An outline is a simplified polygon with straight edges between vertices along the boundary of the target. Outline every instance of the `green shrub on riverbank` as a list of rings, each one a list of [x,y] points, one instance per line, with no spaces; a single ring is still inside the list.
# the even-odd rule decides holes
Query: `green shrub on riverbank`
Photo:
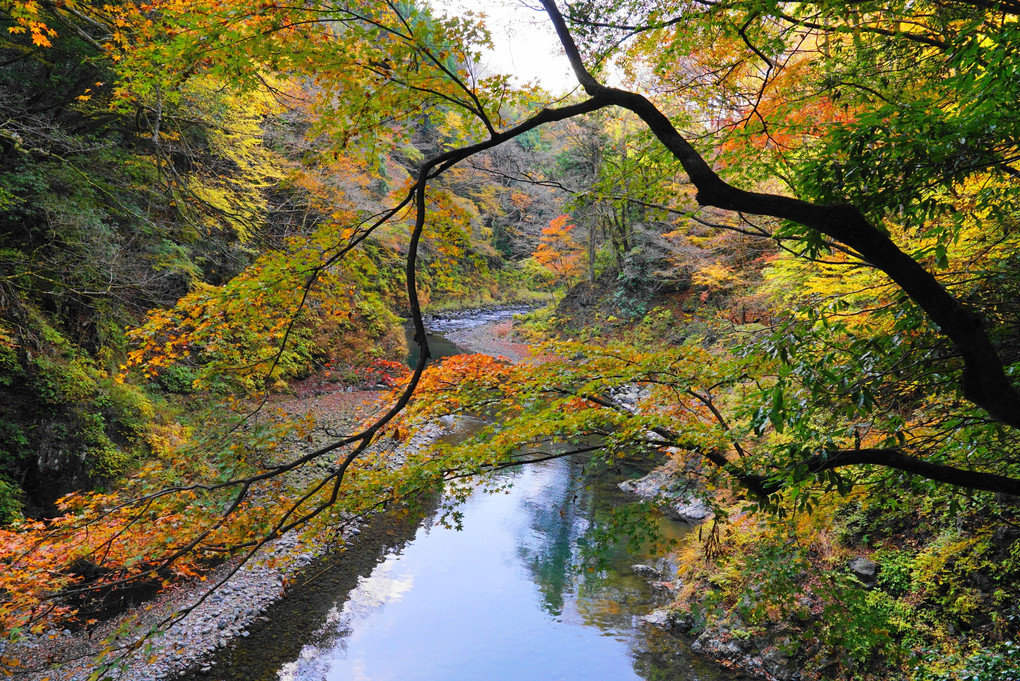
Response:
[[[749,640],[748,655],[783,660],[783,667],[801,669],[805,679],[855,678],[864,679],[910,678],[919,681],[958,679],[1009,679],[1010,661],[1016,659],[1015,639],[1020,621],[1020,532],[972,510],[949,518],[937,511],[909,511],[910,520],[873,515],[866,525],[855,521],[862,509],[883,504],[885,499],[911,497],[907,490],[888,487],[848,499],[833,495],[821,498],[810,514],[801,512],[784,519],[748,514],[735,508],[726,522],[690,537],[683,551],[678,579],[683,585],[674,608],[696,614],[696,633],[714,637],[744,636]],[[1014,523],[1020,518],[1012,506],[999,506],[997,512]]]

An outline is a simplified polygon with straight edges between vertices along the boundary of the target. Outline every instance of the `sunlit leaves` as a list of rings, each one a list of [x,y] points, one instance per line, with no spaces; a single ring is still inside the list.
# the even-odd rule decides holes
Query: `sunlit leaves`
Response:
[[[15,22],[6,28],[9,35],[27,35],[32,45],[38,47],[47,48],[52,46],[52,39],[58,35],[57,31],[51,26],[47,25],[48,20],[38,2],[34,0],[5,0],[0,6],[0,10],[9,15]]]
[[[492,425],[477,436],[450,451],[462,464],[474,459],[478,470],[578,448],[599,451],[607,461],[649,451],[667,451],[699,461],[699,451],[711,450],[726,458],[735,456],[732,438],[740,437],[739,423],[721,420],[713,408],[727,409],[725,400],[711,387],[719,382],[721,365],[695,346],[669,352],[643,352],[621,345],[601,347],[569,342],[549,345],[545,350],[562,358],[531,365],[504,365],[482,356],[459,357],[444,360],[436,369],[426,373],[417,399],[403,418],[411,423],[448,414],[468,414],[490,419]]]
[[[462,123],[464,130],[485,130],[491,106],[490,97],[499,96],[499,86],[492,92],[469,71],[477,57],[476,51],[488,38],[478,23],[468,18],[443,18],[416,4],[363,2],[344,5],[310,4],[299,7],[265,4],[257,8],[229,3],[192,0],[156,3],[151,9],[156,22],[142,30],[119,54],[124,97],[145,100],[175,96],[181,77],[197,71],[218,77],[239,91],[263,89],[266,74],[274,72],[305,80],[308,86],[303,95],[313,101],[319,114],[312,134],[327,137],[336,149],[356,149],[378,162],[390,142],[404,138],[403,122],[439,107],[454,107],[470,118]]]
[[[565,280],[575,277],[580,273],[584,252],[571,233],[576,226],[569,222],[569,215],[563,214],[553,219],[548,226],[542,229],[542,236],[533,256],[541,264],[555,274],[557,278]]]

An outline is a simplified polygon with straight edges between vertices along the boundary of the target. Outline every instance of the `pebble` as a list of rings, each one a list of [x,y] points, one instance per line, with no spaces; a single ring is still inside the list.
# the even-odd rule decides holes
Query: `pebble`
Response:
[[[201,660],[217,648],[229,645],[235,637],[250,637],[247,627],[254,622],[268,620],[262,614],[271,603],[283,596],[283,586],[287,578],[323,552],[326,547],[302,545],[295,537],[286,536],[262,554],[261,559],[273,557],[274,567],[264,565],[258,556],[242,568],[224,585],[186,617],[152,641],[155,650],[130,656],[127,667],[117,678],[121,681],[151,681],[186,676],[187,670],[201,664],[197,670],[204,675],[209,674],[212,664]],[[214,574],[207,582],[182,586],[167,595],[163,610],[164,616],[195,601],[215,578]],[[19,644],[19,651],[40,650],[53,653],[51,637],[85,646],[88,640],[67,630],[52,630]],[[60,677],[73,681],[86,681],[95,668],[71,662],[60,670]]]

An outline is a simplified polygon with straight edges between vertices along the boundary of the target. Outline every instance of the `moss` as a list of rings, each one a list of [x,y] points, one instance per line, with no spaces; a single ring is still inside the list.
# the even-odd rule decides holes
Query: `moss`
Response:
[[[0,477],[0,525],[7,525],[23,518],[23,503],[21,499],[22,493],[19,487],[11,482]]]

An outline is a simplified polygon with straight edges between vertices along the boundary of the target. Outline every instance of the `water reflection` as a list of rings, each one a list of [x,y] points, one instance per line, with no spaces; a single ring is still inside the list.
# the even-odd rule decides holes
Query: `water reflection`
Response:
[[[643,578],[634,575],[629,565],[646,556],[613,555],[610,568],[600,575],[575,571],[578,539],[600,511],[600,505],[616,502],[611,480],[586,488],[580,462],[562,460],[529,466],[514,474],[514,486],[506,493],[476,493],[465,503],[462,532],[435,525],[422,527],[413,541],[391,555],[351,593],[349,600],[334,607],[316,635],[304,647],[299,657],[280,669],[279,678],[294,681],[345,679],[423,681],[494,678],[530,680],[725,679],[727,673],[706,665],[696,669],[679,640],[666,638],[637,623],[637,617],[652,610],[656,598]]]
[[[562,616],[566,597],[573,594],[572,572],[576,566],[574,549],[578,533],[583,530],[584,522],[577,514],[577,506],[569,489],[574,481],[564,468],[570,468],[566,460],[548,463],[549,468],[559,468],[561,475],[541,476],[543,485],[535,489],[522,489],[521,511],[528,517],[527,529],[518,534],[517,556],[541,592],[543,609],[552,616]],[[523,488],[526,481],[518,480],[514,485]]]

